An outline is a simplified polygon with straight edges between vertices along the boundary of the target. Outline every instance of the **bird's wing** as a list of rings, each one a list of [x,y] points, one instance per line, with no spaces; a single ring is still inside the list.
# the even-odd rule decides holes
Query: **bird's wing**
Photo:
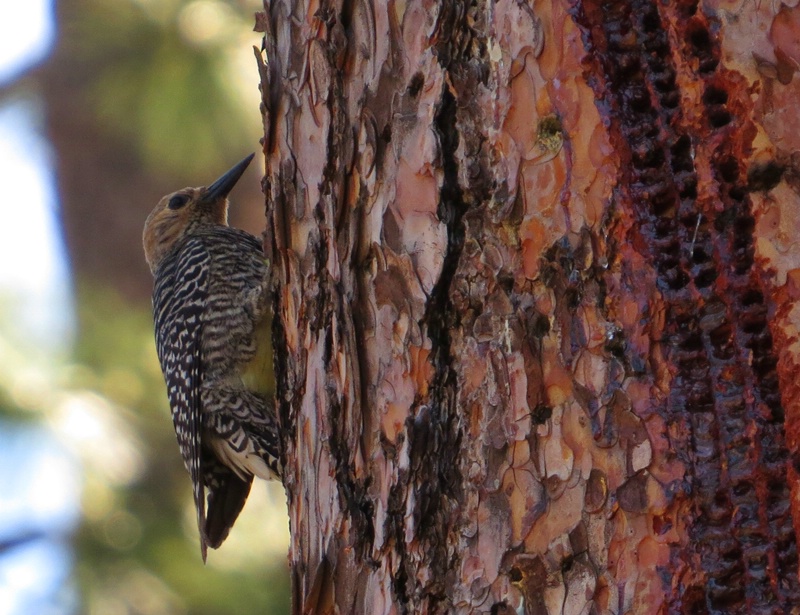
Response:
[[[210,256],[201,240],[190,240],[160,269],[154,291],[154,309],[156,325],[156,340],[159,359],[166,382],[172,417],[180,450],[186,467],[191,476],[201,538],[201,551],[205,562],[208,542],[205,532],[205,497],[201,463],[202,408],[201,404],[203,311],[207,301]]]

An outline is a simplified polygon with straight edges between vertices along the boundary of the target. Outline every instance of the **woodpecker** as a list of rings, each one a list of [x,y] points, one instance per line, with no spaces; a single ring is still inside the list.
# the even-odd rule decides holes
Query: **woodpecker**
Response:
[[[192,481],[203,562],[209,546],[216,549],[225,540],[249,493],[254,476],[280,480],[282,473],[279,432],[267,374],[271,373],[270,314],[266,290],[268,266],[258,238],[227,225],[228,195],[254,157],[252,153],[207,187],[186,188],[164,196],[146,219],[143,235],[145,256],[154,278],[153,306],[157,352],[165,381],[180,452]]]

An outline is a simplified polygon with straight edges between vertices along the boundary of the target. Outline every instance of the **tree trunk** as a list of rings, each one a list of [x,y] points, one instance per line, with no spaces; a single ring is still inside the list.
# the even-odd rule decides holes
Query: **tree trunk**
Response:
[[[797,67],[800,11],[771,3],[527,2],[522,0],[329,2],[273,0],[257,18],[267,53],[259,55],[264,105],[268,221],[265,246],[274,266],[278,400],[286,447],[294,605],[296,613],[786,613],[798,610],[800,591],[791,494],[798,495],[797,471],[791,464],[800,432],[796,296],[800,293],[798,192]]]

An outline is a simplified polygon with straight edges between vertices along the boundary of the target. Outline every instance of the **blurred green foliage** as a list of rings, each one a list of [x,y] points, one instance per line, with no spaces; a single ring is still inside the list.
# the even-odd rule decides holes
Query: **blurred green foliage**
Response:
[[[252,12],[259,5],[251,3],[248,11],[243,5],[248,3],[215,0],[72,0],[63,25],[71,58],[80,66],[90,67],[88,96],[98,122],[109,132],[126,139],[155,172],[198,177],[210,168],[227,168],[231,159],[240,157],[242,143],[252,142],[252,135],[261,133],[254,65],[251,47],[257,41],[252,32]],[[245,101],[246,87],[252,88],[253,97]]]
[[[210,551],[207,566],[202,563],[189,477],[180,458],[167,403],[164,382],[156,359],[150,310],[134,307],[108,288],[82,285],[77,294],[80,327],[72,356],[48,357],[39,349],[27,347],[0,304],[0,416],[13,424],[41,422],[82,462],[81,524],[74,540],[75,572],[82,612],[91,615],[162,615],[173,614],[222,615],[248,613],[282,614],[290,611],[288,570],[286,564],[286,523],[285,502],[280,485],[271,482],[272,498],[265,501],[266,482],[255,482],[248,504],[225,544],[217,551]]]
[[[83,612],[93,615],[289,613],[289,582],[286,562],[285,499],[278,484],[271,485],[269,500],[264,483],[257,480],[243,515],[220,550],[210,552],[208,566],[202,563],[188,475],[183,467],[171,422],[163,379],[157,362],[149,306],[123,299],[115,289],[102,287],[78,270],[75,292],[78,329],[72,354],[49,359],[16,380],[0,379],[0,412],[17,421],[36,417],[55,431],[83,463],[82,524],[75,538],[76,575]],[[166,181],[173,177],[210,177],[231,166],[262,132],[258,107],[257,77],[251,47],[259,38],[252,31],[252,12],[260,7],[259,0],[61,0],[58,4],[61,67],[72,72],[64,78],[77,89],[101,130],[113,135],[138,155],[130,157],[132,166],[143,160],[152,175]],[[141,226],[130,231],[140,237]],[[80,147],[93,147],[89,139]],[[87,175],[93,182],[103,178]]]

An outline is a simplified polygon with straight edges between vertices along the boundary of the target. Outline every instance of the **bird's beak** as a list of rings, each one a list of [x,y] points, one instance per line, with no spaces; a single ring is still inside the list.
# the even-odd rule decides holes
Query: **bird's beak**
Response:
[[[254,157],[253,153],[245,158],[230,169],[209,186],[205,194],[202,198],[203,201],[211,203],[227,196],[236,184]]]

